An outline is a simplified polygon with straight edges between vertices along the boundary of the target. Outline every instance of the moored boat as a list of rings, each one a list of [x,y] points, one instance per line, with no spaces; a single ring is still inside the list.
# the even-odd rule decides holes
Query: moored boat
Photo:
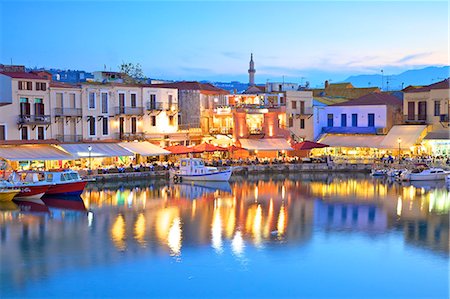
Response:
[[[88,181],[81,179],[77,171],[70,170],[65,170],[61,171],[44,171],[43,173],[46,181],[52,184],[46,193],[45,196],[66,195],[77,196],[81,195]]]
[[[19,189],[20,191],[15,195],[14,199],[33,200],[39,200],[45,193],[49,189],[50,185],[49,183],[40,180],[37,173],[30,172],[18,174],[14,172],[9,176],[8,180],[4,180],[0,181],[0,187],[7,189]]]
[[[20,191],[19,189],[0,189],[0,202],[5,202],[12,201],[13,199]]]
[[[174,181],[190,180],[191,181],[229,181],[232,171],[230,167],[216,168],[218,167],[207,167],[202,159],[194,158],[185,158],[180,160],[180,169],[178,170],[171,169],[169,172],[170,174],[170,178]]]
[[[410,171],[403,172],[400,176],[402,180],[409,181],[421,181],[440,180],[444,180],[450,173],[450,172],[446,171],[441,168],[417,168]]]

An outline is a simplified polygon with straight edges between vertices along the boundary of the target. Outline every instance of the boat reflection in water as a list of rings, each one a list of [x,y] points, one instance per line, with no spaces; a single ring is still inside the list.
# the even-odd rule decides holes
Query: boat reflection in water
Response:
[[[196,183],[168,184],[164,181],[131,182],[127,184],[89,184],[80,198],[61,198],[43,199],[50,212],[39,216],[26,214],[19,210],[3,212],[1,219],[2,235],[2,271],[10,275],[2,275],[2,286],[11,292],[33,281],[39,281],[60,271],[120,263],[126,259],[140,260],[149,258],[159,260],[164,257],[178,261],[189,259],[196,250],[202,250],[209,260],[216,256],[231,256],[240,261],[254,259],[257,251],[268,255],[281,254],[271,250],[317,246],[318,239],[323,243],[321,249],[326,254],[327,239],[333,240],[345,236],[352,240],[357,236],[375,236],[389,240],[398,235],[398,242],[408,247],[425,249],[423,255],[427,258],[448,258],[449,246],[449,228],[450,192],[445,186],[435,186],[429,187],[400,184],[379,180],[363,175],[328,175],[318,174],[262,177],[250,176],[244,181],[228,183]],[[53,257],[62,253],[68,257],[59,259]],[[371,239],[363,238],[369,245]],[[20,263],[27,267],[16,267]],[[212,250],[205,253],[205,248]]]

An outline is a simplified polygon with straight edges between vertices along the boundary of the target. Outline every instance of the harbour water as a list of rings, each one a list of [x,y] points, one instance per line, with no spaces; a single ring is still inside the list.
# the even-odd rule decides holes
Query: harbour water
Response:
[[[1,298],[24,297],[87,298],[91,297],[232,298],[449,298],[449,226],[450,192],[445,182],[398,183],[361,174],[305,174],[235,177],[231,183],[171,184],[164,180],[89,184],[80,198],[55,198],[36,203],[23,202],[2,204],[0,214],[1,236]]]

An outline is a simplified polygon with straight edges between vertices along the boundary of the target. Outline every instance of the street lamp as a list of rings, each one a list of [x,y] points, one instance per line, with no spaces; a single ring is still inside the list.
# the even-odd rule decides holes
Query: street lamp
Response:
[[[93,172],[92,171],[92,166],[91,155],[92,147],[90,146],[88,146],[89,158],[89,173]]]
[[[397,139],[398,143],[398,159],[400,165],[401,162],[401,138],[399,138]]]

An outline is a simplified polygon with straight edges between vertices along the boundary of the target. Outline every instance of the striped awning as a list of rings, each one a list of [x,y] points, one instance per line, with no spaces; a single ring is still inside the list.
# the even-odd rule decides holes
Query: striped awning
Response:
[[[18,145],[0,146],[0,157],[12,161],[23,161],[46,160],[73,160],[74,158],[72,155],[51,145],[42,144],[30,145]]]
[[[76,158],[74,159],[93,157],[91,158],[108,157],[129,156],[133,156],[134,153],[122,147],[116,143],[80,143],[78,144],[60,144],[59,146]],[[89,152],[89,148],[91,149]]]
[[[166,155],[171,154],[171,152],[155,145],[150,143],[150,142],[145,141],[143,142],[125,142],[119,143],[119,145],[127,150],[136,154],[139,154],[143,156],[153,156]]]
[[[248,150],[271,151],[293,150],[292,148],[287,141],[287,140],[279,138],[269,138],[265,139],[239,139],[240,144],[241,142],[241,147]]]

